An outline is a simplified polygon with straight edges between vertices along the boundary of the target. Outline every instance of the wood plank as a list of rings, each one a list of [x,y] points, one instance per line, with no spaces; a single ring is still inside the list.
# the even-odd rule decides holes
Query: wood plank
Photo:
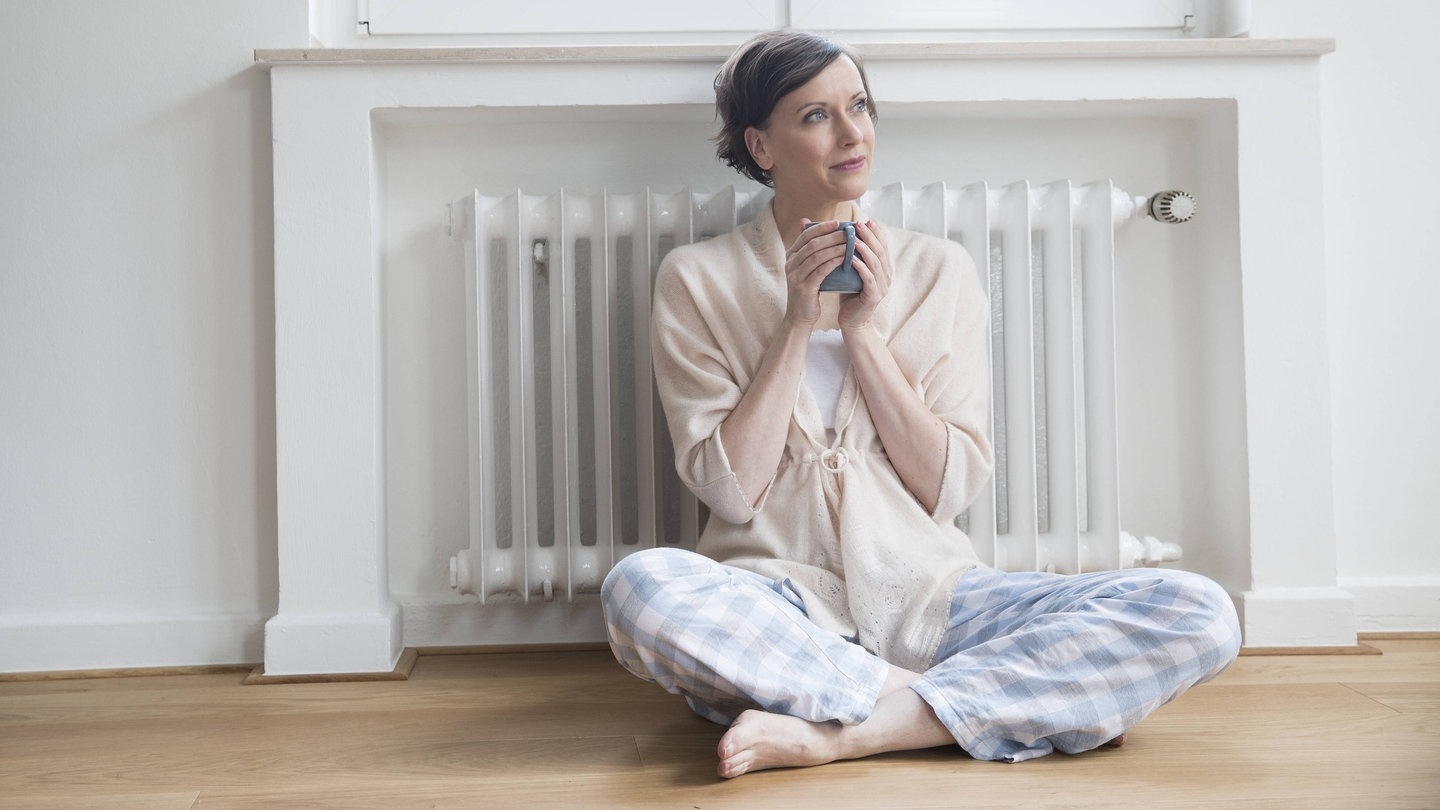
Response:
[[[715,747],[724,729],[690,714],[682,700],[627,674],[604,651],[421,656],[409,681],[241,686],[241,673],[115,679],[0,683],[0,807],[83,807],[105,798],[103,806],[196,807],[609,807],[752,808],[809,806],[915,808],[966,806],[1087,807],[1425,807],[1440,794],[1440,645],[1433,640],[1382,640],[1383,655],[1246,657],[1214,682],[1195,688],[1138,725],[1125,748],[1046,758],[1017,765],[973,761],[956,746],[892,754],[817,768],[769,771],[726,782],[715,776]]]
[[[1347,683],[1346,686],[1365,696],[1397,711],[1409,713],[1428,713],[1440,717],[1440,681],[1424,682]],[[1437,760],[1437,768],[1440,768],[1440,760]]]
[[[1428,641],[1378,641],[1373,644],[1383,652],[1383,656],[1303,656],[1241,657],[1221,676],[1225,683],[1249,682],[1271,682],[1296,683],[1366,681],[1440,681],[1440,644]]]
[[[237,788],[253,785],[258,779],[272,789],[304,788],[308,785],[401,785],[438,780],[552,779],[587,774],[613,774],[641,768],[632,736],[592,733],[564,736],[535,736],[512,726],[506,734],[474,734],[471,718],[441,711],[317,717],[252,717],[218,724],[192,720],[144,721],[27,729],[0,742],[0,793],[37,793],[48,784],[93,790],[120,782],[141,789],[158,789],[173,783]]]
[[[107,792],[91,794],[49,795],[10,795],[0,796],[0,806],[10,810],[186,810],[193,807],[199,799],[199,793],[194,791],[166,793],[123,793]]]

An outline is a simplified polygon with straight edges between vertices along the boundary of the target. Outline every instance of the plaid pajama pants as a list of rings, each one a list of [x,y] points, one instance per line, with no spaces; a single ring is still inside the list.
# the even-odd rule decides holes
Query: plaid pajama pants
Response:
[[[973,758],[1019,761],[1058,751],[1077,754],[1109,741],[1188,688],[1220,674],[1237,656],[1241,633],[1230,597],[1217,584],[1199,575],[1167,569],[1132,569],[1076,575],[1004,572],[982,567],[963,576],[952,599],[948,627],[930,668],[911,686]],[[632,554],[614,567],[601,589],[611,646],[620,664],[635,674],[681,696],[702,716],[725,725],[749,707],[815,721],[863,722],[873,710],[890,665],[846,638],[812,624],[794,587],[684,550],[658,548]]]

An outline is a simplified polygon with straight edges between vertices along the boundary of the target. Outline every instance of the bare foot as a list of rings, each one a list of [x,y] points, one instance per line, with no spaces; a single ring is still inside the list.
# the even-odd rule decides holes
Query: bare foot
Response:
[[[1120,735],[1103,744],[1102,747],[1115,748],[1122,747],[1126,741],[1126,733],[1121,733]]]
[[[748,772],[772,768],[810,766],[827,763],[839,758],[838,736],[842,727],[837,723],[814,723],[790,716],[748,709],[736,719],[721,740],[717,750],[720,760],[717,772],[723,778],[733,778]]]
[[[750,710],[741,714],[722,738],[718,747],[720,777],[731,778],[752,771],[771,768],[813,766],[841,759],[854,759],[882,752],[920,749],[952,744],[954,739],[929,706],[915,691],[896,685],[913,681],[913,673],[895,669],[885,688],[891,690],[878,700],[868,718],[859,724],[846,726],[834,721],[814,723],[791,716]]]

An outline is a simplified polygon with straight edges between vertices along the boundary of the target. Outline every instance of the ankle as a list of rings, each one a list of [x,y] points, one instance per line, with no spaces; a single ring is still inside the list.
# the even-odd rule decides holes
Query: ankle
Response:
[[[883,699],[903,689],[907,688],[922,676],[918,674],[896,666],[890,665],[884,682],[876,699]]]

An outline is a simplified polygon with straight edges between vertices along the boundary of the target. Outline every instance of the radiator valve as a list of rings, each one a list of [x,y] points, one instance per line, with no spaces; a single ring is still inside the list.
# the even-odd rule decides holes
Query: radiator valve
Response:
[[[1151,197],[1148,204],[1149,215],[1158,221],[1173,224],[1186,222],[1193,218],[1197,210],[1197,203],[1195,198],[1187,192],[1175,190],[1169,190],[1160,192]]]

